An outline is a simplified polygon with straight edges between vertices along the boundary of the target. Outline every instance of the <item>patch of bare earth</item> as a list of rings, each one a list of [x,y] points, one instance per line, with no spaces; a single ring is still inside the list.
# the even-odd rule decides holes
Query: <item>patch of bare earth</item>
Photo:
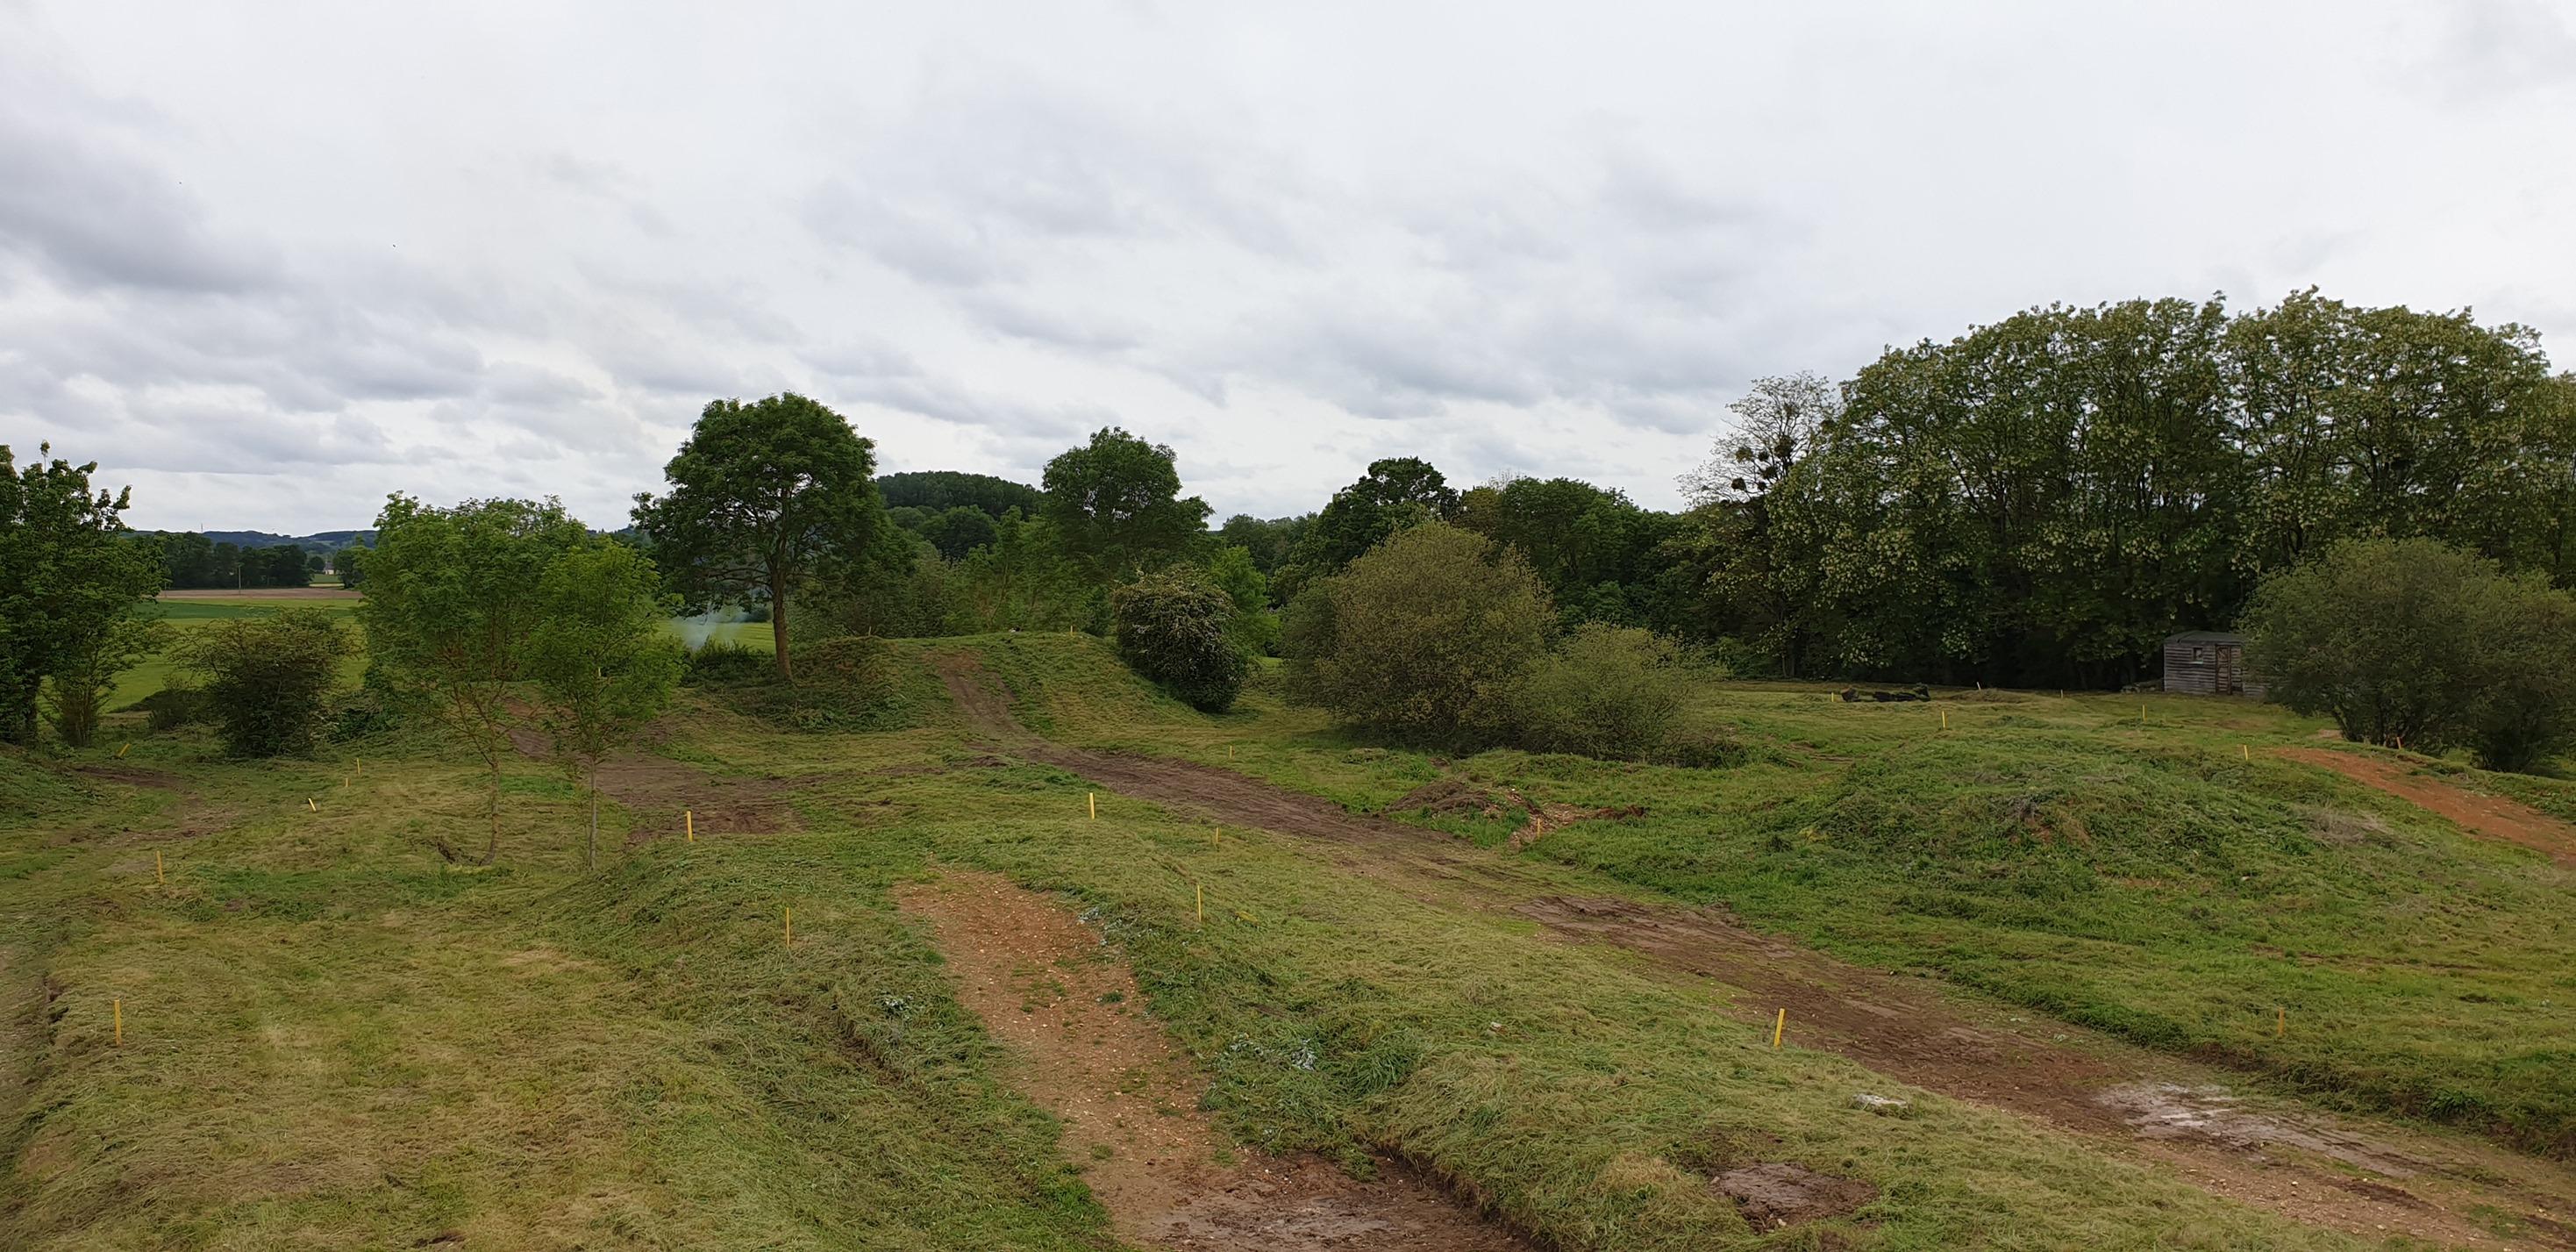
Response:
[[[663,837],[680,837],[693,826],[696,835],[763,834],[795,829],[796,819],[788,794],[802,780],[720,777],[686,763],[628,749],[602,761],[594,777],[601,794],[628,811],[630,844]],[[547,759],[550,749],[544,737],[528,730],[512,730],[511,740],[522,756]]]
[[[1767,1162],[1730,1168],[1716,1175],[1711,1184],[1735,1202],[1748,1224],[1756,1231],[1769,1231],[1851,1213],[1875,1198],[1878,1190],[1864,1181],[1815,1171],[1795,1163]]]
[[[1490,792],[1464,779],[1444,778],[1425,785],[1386,806],[1389,812],[1419,812],[1429,815],[1470,812],[1486,818],[1499,818],[1511,813],[1526,813],[1526,819],[1507,840],[1507,850],[1519,851],[1549,834],[1580,821],[1645,816],[1644,806],[1589,807],[1559,803],[1541,803],[1508,786]]]
[[[1312,1157],[1280,1158],[1228,1147],[1198,1107],[1201,1084],[1186,1058],[1148,1017],[1133,976],[1112,948],[1048,899],[996,875],[952,870],[936,885],[907,888],[898,899],[905,912],[926,922],[960,985],[961,1000],[1016,1057],[1013,1079],[1030,1098],[1063,1119],[1065,1146],[1123,1239],[1152,1247],[1191,1251],[1275,1249],[1422,1249],[1428,1252],[1496,1252],[1528,1246],[1455,1204],[1400,1167],[1386,1162],[1377,1181],[1363,1183]]]
[[[2177,1059],[2155,1057],[2057,1019],[2027,1019],[1949,995],[1933,981],[1862,968],[1746,927],[1722,909],[1558,894],[1522,862],[1422,828],[1363,814],[1223,769],[1167,759],[1088,751],[1037,739],[1024,729],[970,656],[939,657],[939,671],[971,724],[1005,750],[1066,769],[1127,795],[1227,823],[1316,839],[1338,867],[1378,878],[1430,904],[1512,915],[1538,922],[1559,938],[1620,947],[1677,976],[1710,979],[1745,992],[1729,1000],[1735,1014],[1767,1024],[1785,1007],[1793,1044],[1838,1053],[1902,1082],[2126,1144],[2208,1190],[2312,1224],[2371,1238],[2401,1234],[2454,1246],[2576,1248],[2576,1233],[2550,1215],[2576,1212],[2576,1177],[2566,1166],[2451,1137],[2432,1137],[2320,1112],[2233,1113],[2211,1119],[2157,1117],[2116,1092],[2156,1083],[2228,1099],[2224,1073]],[[2501,1216],[2523,1232],[2500,1242],[2487,1227]],[[1458,803],[1452,788],[1429,803]]]
[[[2353,780],[2406,800],[2447,819],[2473,834],[2539,851],[2561,865],[2576,866],[2576,827],[2509,799],[2467,791],[2431,776],[2412,772],[2401,764],[2357,753],[2301,748],[2277,749],[2280,756],[2329,769]]]

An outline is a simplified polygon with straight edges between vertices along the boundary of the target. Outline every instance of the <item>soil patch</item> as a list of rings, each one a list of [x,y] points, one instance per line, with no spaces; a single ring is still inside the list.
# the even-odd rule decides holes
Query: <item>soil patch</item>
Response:
[[[1795,1163],[1775,1162],[1732,1168],[1716,1176],[1712,1185],[1736,1202],[1747,1223],[1756,1231],[1768,1231],[1850,1213],[1877,1197],[1877,1189],[1863,1181],[1814,1171]]]
[[[628,844],[684,835],[693,824],[696,835],[773,833],[796,828],[796,819],[786,793],[806,780],[716,777],[695,766],[630,750],[616,753],[599,764],[595,779],[601,793],[629,812]],[[550,746],[543,736],[527,730],[512,730],[511,741],[523,755],[543,760],[550,756]]]
[[[2360,754],[2317,749],[2278,748],[2277,755],[2330,769],[2360,783],[2407,800],[2479,836],[2537,850],[2561,865],[2576,867],[2576,827],[2512,800],[2471,792],[2392,762]]]
[[[1713,980],[1745,991],[1730,1001],[1733,1013],[1766,1025],[1785,1007],[1791,1043],[1836,1052],[1888,1076],[1944,1095],[2022,1113],[2069,1129],[2127,1141],[2209,1190],[2301,1220],[2370,1238],[2398,1232],[2459,1245],[2487,1237],[2473,1213],[2507,1213],[2537,1233],[2546,1213],[2576,1207],[2576,1187],[2553,1171],[2542,1195],[2509,1194],[2495,1183],[2497,1157],[2430,1164],[2343,1128],[2357,1120],[2280,1114],[2221,1118],[2195,1127],[2168,1120],[2151,1136],[2134,1108],[2102,1099],[2104,1092],[2150,1079],[2121,1046],[2058,1019],[1979,1011],[1950,998],[1932,981],[1861,968],[1746,927],[1722,909],[1552,893],[1525,863],[1416,826],[1357,813],[1229,771],[1175,760],[1087,751],[1037,739],[1019,725],[972,657],[950,654],[934,661],[969,723],[1014,754],[1062,768],[1130,796],[1221,822],[1329,841],[1334,862],[1442,906],[1513,914],[1538,922],[1559,938],[1615,945],[1675,974]],[[2337,1187],[2346,1167],[2384,1172],[2386,1196]],[[2217,1077],[2181,1061],[2157,1062],[2158,1071]],[[2304,1161],[2314,1153],[2338,1164]]]
[[[1228,1148],[1198,1107],[1201,1084],[1186,1058],[1148,1017],[1133,975],[1111,947],[1046,898],[992,874],[951,871],[939,885],[908,888],[898,898],[904,911],[926,921],[960,986],[960,998],[1015,1055],[1020,1089],[1063,1119],[1065,1147],[1125,1240],[1175,1250],[1327,1249],[1424,1249],[1433,1252],[1501,1252],[1529,1246],[1459,1207],[1394,1162],[1383,1163],[1379,1181],[1358,1182],[1314,1157],[1280,1158]]]
[[[143,766],[97,763],[74,766],[73,771],[84,778],[166,790],[177,790],[184,787],[185,780],[175,773]]]

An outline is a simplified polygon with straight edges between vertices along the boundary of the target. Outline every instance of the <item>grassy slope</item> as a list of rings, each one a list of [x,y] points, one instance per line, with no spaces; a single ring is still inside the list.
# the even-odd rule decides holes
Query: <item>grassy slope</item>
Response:
[[[1514,923],[1451,916],[1314,859],[1316,849],[1255,834],[1209,846],[1202,829],[1112,795],[1097,822],[1081,818],[1082,782],[1038,766],[881,773],[975,755],[947,724],[869,736],[781,735],[693,703],[668,751],[718,770],[812,778],[800,833],[639,847],[595,879],[578,874],[575,799],[534,763],[513,777],[503,870],[455,874],[425,850],[428,835],[463,837],[478,819],[470,768],[414,744],[370,744],[358,779],[337,763],[229,765],[192,735],[143,740],[126,764],[174,771],[179,788],[91,782],[87,796],[21,761],[0,758],[0,795],[37,816],[0,833],[0,933],[13,973],[44,969],[52,1008],[33,1021],[35,1079],[0,1191],[0,1245],[31,1248],[408,1246],[453,1231],[473,1246],[1039,1248],[1104,1244],[1101,1220],[1056,1157],[1050,1123],[1001,1085],[989,1044],[948,996],[939,960],[890,908],[887,886],[943,861],[991,867],[1070,894],[1124,944],[1158,1013],[1213,1076],[1209,1104],[1243,1141],[1337,1152],[1392,1144],[1475,1186],[1521,1223],[1578,1248],[1738,1247],[1753,1242],[1731,1209],[1691,1174],[1748,1152],[1873,1179],[1887,1195],[1843,1233],[1873,1248],[2329,1248],[2347,1244],[2221,1203],[2150,1170],[1970,1106],[1922,1096],[1910,1120],[1853,1111],[1849,1092],[1891,1088],[1834,1057],[1767,1046],[1700,998],[1597,951],[1534,942]],[[1100,706],[1183,728],[1208,724],[1079,665]],[[106,1046],[109,998],[126,1003],[126,1046]],[[1209,925],[1190,921],[1190,882],[1209,887]],[[778,909],[794,906],[798,945],[778,943]],[[152,849],[169,857],[170,887],[152,885]]]
[[[1451,771],[1557,803],[1648,806],[1645,818],[1583,823],[1549,836],[1529,851],[1692,900],[1724,902],[1751,921],[1874,966],[1921,969],[2142,1042],[2255,1067],[2322,1101],[2447,1119],[2556,1156],[2576,1153],[2576,966],[2576,876],[2532,853],[2476,841],[2408,804],[2264,750],[2314,744],[2318,724],[2261,705],[2196,699],[1965,693],[1934,705],[1845,705],[1812,684],[1711,684],[1694,714],[1733,727],[1748,763],[1725,770],[1687,770],[1495,751],[1450,764]],[[983,645],[988,664],[1040,701],[1034,715],[1073,741],[1171,754],[1235,767],[1363,809],[1378,810],[1444,771],[1430,754],[1358,744],[1260,688],[1220,719],[1142,708],[1098,642],[1045,635]],[[2469,773],[2463,781],[2576,809],[2576,786]],[[1421,819],[1490,844],[1502,841],[1519,817]],[[2275,1038],[2280,1008],[2292,1029]]]

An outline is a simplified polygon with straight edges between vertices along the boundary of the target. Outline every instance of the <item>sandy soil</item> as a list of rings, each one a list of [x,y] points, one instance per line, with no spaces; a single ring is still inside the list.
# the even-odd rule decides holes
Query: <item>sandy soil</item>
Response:
[[[1200,1084],[1188,1060],[1149,1018],[1131,972],[1112,949],[1053,902],[999,875],[952,870],[938,885],[909,888],[898,897],[904,911],[927,922],[960,987],[961,999],[1016,1056],[1013,1079],[1026,1094],[1064,1120],[1066,1147],[1124,1240],[1188,1252],[1269,1249],[1422,1249],[1428,1252],[1502,1252],[1528,1246],[1453,1203],[1393,1163],[1384,1163],[1376,1182],[1357,1181],[1318,1160],[1228,1151],[1198,1105]]]
[[[2402,763],[2356,753],[2306,748],[2277,749],[2278,755],[2332,770],[2363,784],[2404,799],[2448,819],[2477,836],[2538,850],[2562,865],[2576,866],[2576,827],[2512,800],[2463,790],[2433,776],[2413,772]]]
[[[1007,750],[1066,769],[1130,796],[1215,820],[1331,842],[1340,864],[1454,906],[1478,907],[1536,920],[1561,939],[1617,945],[1679,976],[1704,977],[1742,990],[1734,1011],[1767,1024],[1776,1008],[1788,1009],[1792,1044],[1837,1052],[1902,1082],[2122,1142],[2208,1190],[2300,1220],[2368,1237],[2405,1234],[2451,1246],[2576,1248],[2576,1230],[2555,1217],[2576,1211],[2576,1172],[2466,1139],[2429,1137],[2358,1119],[2284,1108],[2259,1113],[2243,1106],[2224,1072],[2148,1054],[2064,1022],[1972,1003],[1927,980],[1859,968],[1746,927],[1722,910],[1608,897],[1567,898],[1516,868],[1518,861],[1427,830],[1367,815],[1222,769],[1166,759],[1087,751],[1037,739],[1013,718],[1007,702],[969,656],[937,659],[944,682],[972,725]],[[2506,1241],[2489,1233],[2481,1214],[2510,1214],[2528,1233]]]

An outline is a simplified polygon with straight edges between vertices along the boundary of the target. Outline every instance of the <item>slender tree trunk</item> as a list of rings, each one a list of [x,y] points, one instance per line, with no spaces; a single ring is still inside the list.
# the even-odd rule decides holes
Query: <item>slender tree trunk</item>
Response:
[[[792,681],[792,674],[788,634],[788,619],[789,607],[785,584],[782,578],[773,577],[770,588],[771,596],[771,611],[776,669],[781,681]]]
[[[486,850],[479,863],[485,867],[496,863],[500,824],[499,814],[502,782],[502,772],[498,755],[487,757],[489,769],[489,785],[487,797],[487,811],[489,826]]]
[[[588,868],[595,873],[597,866],[597,845],[599,802],[595,779],[595,764],[585,771],[585,786],[589,794],[589,828],[586,858]]]

